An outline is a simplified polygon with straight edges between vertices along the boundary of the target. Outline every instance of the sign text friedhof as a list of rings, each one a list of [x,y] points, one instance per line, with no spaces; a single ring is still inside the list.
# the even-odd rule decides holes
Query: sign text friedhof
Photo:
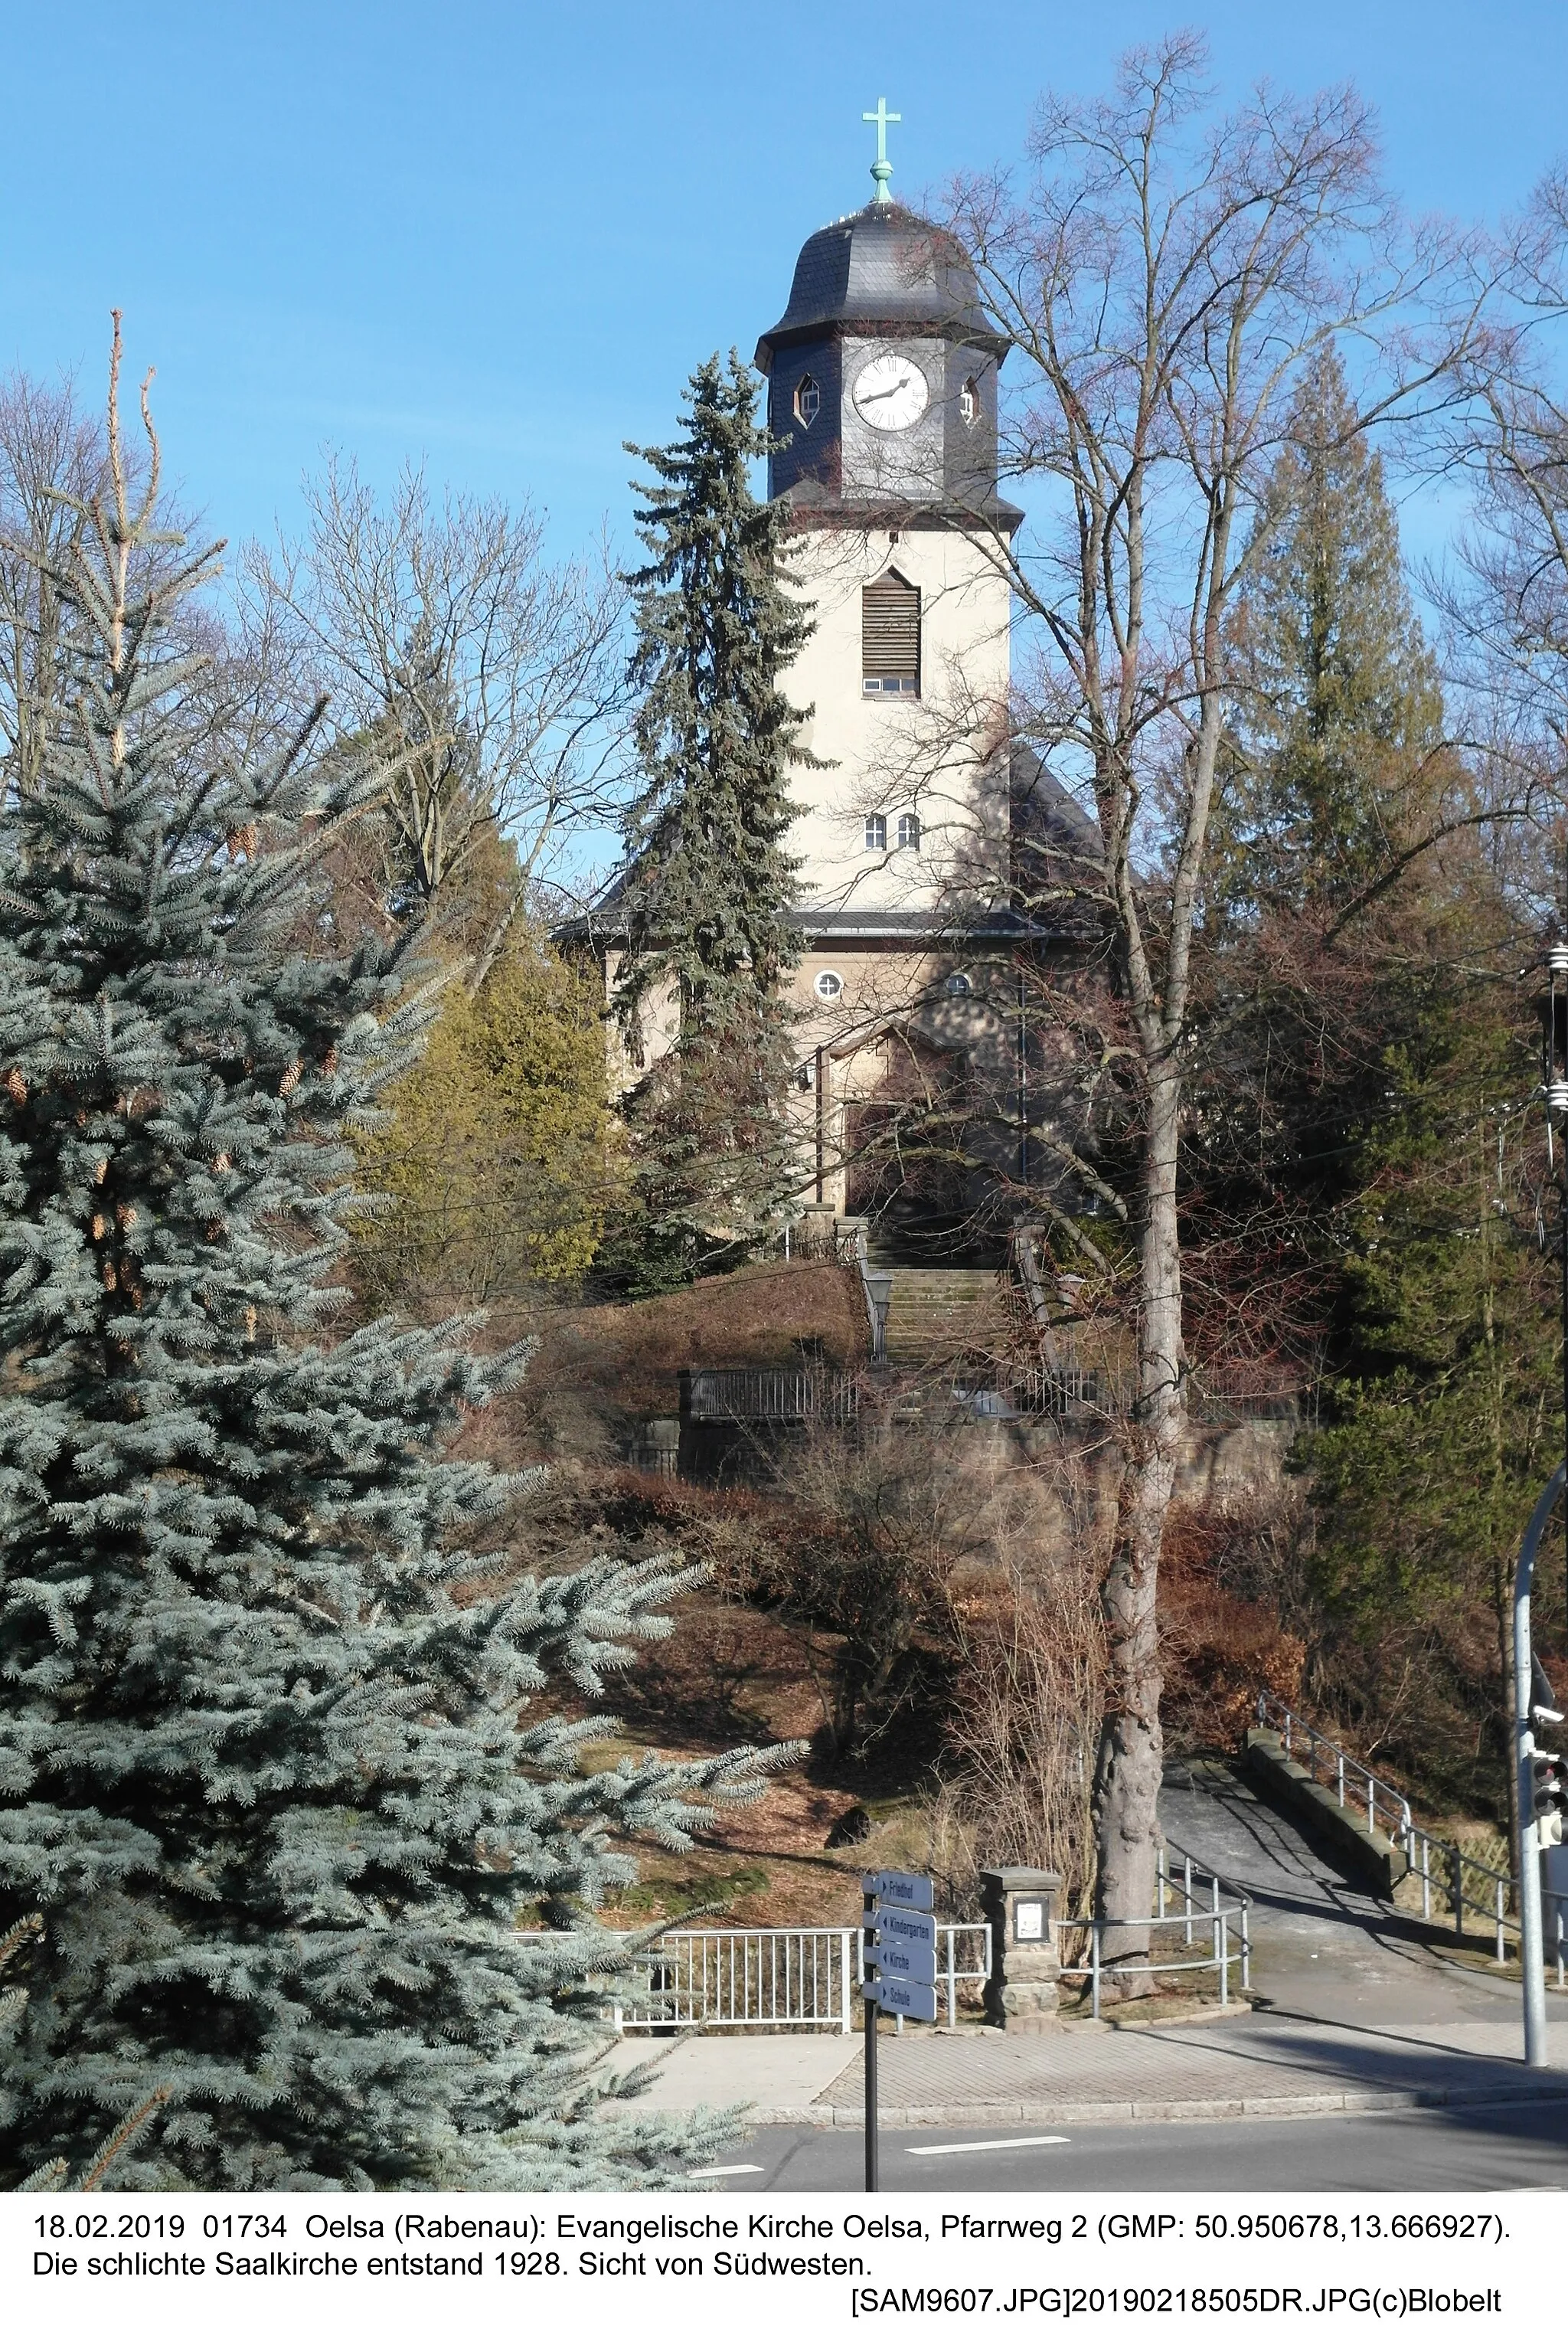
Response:
[[[931,1910],[934,1904],[933,1880],[929,1877],[894,1872],[882,1872],[863,1881],[863,1889],[883,1901],[911,1909]]]

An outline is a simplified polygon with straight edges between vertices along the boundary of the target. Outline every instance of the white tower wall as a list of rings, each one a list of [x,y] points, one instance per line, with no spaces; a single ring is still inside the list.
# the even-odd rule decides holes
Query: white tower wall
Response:
[[[790,785],[800,811],[791,844],[803,860],[803,901],[811,912],[930,915],[968,911],[996,898],[1005,885],[1008,805],[1005,717],[1009,677],[1008,581],[987,546],[959,529],[865,530],[839,527],[802,533],[789,570],[792,585],[812,607],[816,630],[785,679],[790,698],[812,712],[801,740],[826,767],[795,768]],[[868,695],[862,682],[861,589],[891,569],[921,593],[921,692],[917,698]],[[919,848],[897,846],[898,818],[912,812],[920,821]],[[887,819],[887,847],[868,848],[865,821],[874,813]]]

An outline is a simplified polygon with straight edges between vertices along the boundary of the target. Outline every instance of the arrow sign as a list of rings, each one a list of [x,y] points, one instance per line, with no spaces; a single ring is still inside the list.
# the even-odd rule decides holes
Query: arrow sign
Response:
[[[936,1992],[931,1985],[888,1977],[866,1981],[863,1994],[868,2001],[876,2003],[884,2011],[915,2020],[934,2023],[937,2018]]]
[[[868,1911],[863,1921],[867,1929],[878,1931],[884,1943],[890,1940],[908,1946],[923,1947],[934,1950],[936,1939],[936,1921],[934,1916],[896,1908],[880,1907]]]
[[[883,1872],[863,1879],[863,1890],[882,1900],[912,1909],[930,1911],[934,1906],[933,1880],[928,1877],[892,1872]]]
[[[868,1966],[878,1968],[882,1975],[934,1986],[936,1975],[936,1961],[934,1947],[885,1940],[867,1946],[865,1953]]]

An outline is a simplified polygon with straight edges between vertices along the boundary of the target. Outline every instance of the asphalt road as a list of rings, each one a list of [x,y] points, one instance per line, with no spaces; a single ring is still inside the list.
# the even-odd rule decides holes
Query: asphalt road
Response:
[[[1041,2130],[1028,2147],[996,2128],[888,2129],[880,2139],[881,2188],[888,2192],[1138,2191],[1268,2193],[1481,2192],[1524,2188],[1568,2189],[1568,2100],[1515,2108],[1434,2109],[1291,2119]],[[757,2172],[694,2176],[692,2185],[736,2192],[850,2192],[863,2189],[863,2141],[859,2130],[765,2127],[719,2164]]]

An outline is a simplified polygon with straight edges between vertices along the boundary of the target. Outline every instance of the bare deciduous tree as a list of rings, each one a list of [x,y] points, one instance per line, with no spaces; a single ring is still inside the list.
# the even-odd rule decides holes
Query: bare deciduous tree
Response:
[[[59,579],[70,572],[84,534],[84,511],[113,491],[102,416],[80,412],[69,380],[48,384],[18,371],[0,384],[0,790],[8,805],[38,787],[51,741],[70,731],[84,675],[80,651],[84,616]],[[174,713],[164,706],[153,712],[169,748],[190,759],[239,763],[283,749],[298,733],[310,694],[302,677],[287,673],[284,643],[276,623],[260,622],[249,636],[234,634],[210,592],[174,604],[167,616],[192,660],[188,684]],[[145,583],[178,571],[188,519],[166,498],[169,523],[136,548],[136,569]],[[120,448],[126,481],[139,489],[149,455],[132,442]]]
[[[82,523],[78,511],[101,485],[105,456],[100,425],[78,414],[69,383],[49,387],[14,372],[0,387],[0,724],[8,796],[37,790],[50,737],[65,715],[70,643],[78,619],[52,579],[67,567]]]
[[[1438,458],[1472,486],[1471,520],[1447,570],[1428,581],[1450,630],[1454,681],[1466,690],[1481,765],[1491,789],[1528,804],[1533,815],[1492,837],[1496,870],[1510,891],[1533,912],[1546,910],[1560,879],[1560,852],[1542,844],[1559,838],[1568,758],[1568,171],[1561,168],[1541,182],[1523,216],[1505,226],[1488,257],[1498,288],[1489,328],[1465,351],[1466,401],[1437,439]]]
[[[1048,762],[1093,802],[1104,859],[1094,876],[1139,1086],[1132,1236],[1139,1390],[1104,1597],[1109,1669],[1095,1782],[1100,1914],[1123,1922],[1121,1953],[1139,1959],[1151,1892],[1162,1752],[1157,1592],[1162,1531],[1179,1459],[1187,1364],[1177,1173],[1188,1061],[1194,943],[1227,693],[1227,614],[1261,534],[1250,523],[1302,362],[1331,333],[1382,336],[1391,362],[1362,400],[1358,425],[1406,408],[1441,361],[1397,325],[1445,257],[1436,236],[1406,243],[1377,183],[1371,124],[1353,92],[1339,89],[1299,104],[1266,89],[1223,119],[1209,108],[1202,42],[1182,34],[1128,58],[1111,97],[1093,102],[1045,99],[1035,122],[1027,188],[995,176],[958,184],[950,215],[1027,376],[1015,382],[1009,466],[1047,501],[1046,549],[1029,558],[1000,535],[992,546],[1041,642],[1028,728]],[[1027,901],[1038,914],[1083,894],[1085,866]]]
[[[377,754],[388,771],[387,815],[395,861],[386,881],[390,906],[428,912],[488,836],[502,834],[516,846],[516,873],[477,942],[469,980],[476,987],[496,957],[514,914],[561,870],[563,851],[584,829],[612,825],[623,801],[621,748],[627,709],[623,588],[606,550],[559,563],[545,557],[543,522],[529,508],[456,494],[435,498],[421,470],[406,470],[391,495],[380,499],[351,460],[333,459],[306,490],[308,523],[304,544],[252,551],[249,562],[250,624],[284,636],[305,684],[328,695],[330,729],[340,750]]]

